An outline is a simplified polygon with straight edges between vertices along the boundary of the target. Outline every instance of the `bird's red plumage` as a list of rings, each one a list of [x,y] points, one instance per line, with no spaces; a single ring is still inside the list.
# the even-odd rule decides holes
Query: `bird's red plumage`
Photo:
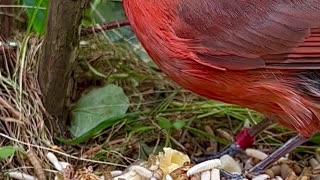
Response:
[[[231,0],[123,0],[126,13],[135,33],[151,57],[168,76],[187,89],[209,98],[250,108],[263,113],[279,123],[308,137],[320,130],[320,9],[320,0],[261,0],[257,1],[245,0],[235,1]]]

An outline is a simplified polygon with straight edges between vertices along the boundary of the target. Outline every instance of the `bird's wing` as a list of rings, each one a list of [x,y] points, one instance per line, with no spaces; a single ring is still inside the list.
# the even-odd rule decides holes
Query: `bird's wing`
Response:
[[[180,0],[177,10],[178,15],[175,22],[173,22],[173,29],[178,37],[182,39],[188,39],[190,43],[189,47],[198,56],[201,63],[214,67],[218,67],[223,69],[239,70],[261,68],[282,68],[297,69],[301,68],[320,69],[320,0],[258,0],[254,1],[250,0],[196,0]]]

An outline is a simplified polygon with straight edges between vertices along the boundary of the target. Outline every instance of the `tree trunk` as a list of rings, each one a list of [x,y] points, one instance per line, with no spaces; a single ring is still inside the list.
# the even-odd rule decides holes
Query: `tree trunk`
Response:
[[[0,42],[4,41],[5,42],[12,36],[15,29],[15,21],[14,16],[15,18],[14,8],[10,7],[2,7],[5,5],[13,5],[15,4],[15,0],[0,0]],[[4,44],[0,45],[0,71],[5,67],[5,63],[7,63],[11,57],[11,53],[8,46]]]
[[[6,39],[10,37],[12,35],[15,28],[14,19],[15,15],[14,10],[14,8],[10,7],[1,7],[1,5],[13,5],[15,4],[15,0],[0,0],[0,13],[1,11],[0,20],[0,33],[1,37]]]
[[[43,101],[46,108],[51,115],[55,116],[59,120],[56,122],[49,122],[51,127],[55,130],[60,130],[60,132],[65,132],[66,128],[66,121],[68,113],[68,100],[70,96],[70,91],[73,84],[71,78],[71,74],[73,65],[77,56],[77,49],[79,42],[79,29],[84,9],[87,7],[89,0],[50,0],[48,17],[47,21],[46,32],[42,48],[42,52],[39,70],[39,81],[43,96]]]

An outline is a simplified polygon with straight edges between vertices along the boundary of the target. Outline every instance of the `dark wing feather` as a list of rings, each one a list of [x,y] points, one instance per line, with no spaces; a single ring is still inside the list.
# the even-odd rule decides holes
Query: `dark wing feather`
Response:
[[[178,11],[178,18],[175,24],[174,29],[178,37],[188,39],[194,39],[194,42],[190,43],[190,47],[204,64],[211,64],[215,67],[238,70],[259,68],[263,67],[268,68],[285,68],[296,69],[305,68],[320,69],[320,0],[240,0],[236,1],[232,0],[180,0]]]
[[[320,29],[311,29],[311,33],[309,37],[301,44],[298,47],[291,49],[286,53],[272,55],[268,55],[261,57],[264,58],[267,64],[266,64],[268,68],[272,68],[293,69],[320,69]]]

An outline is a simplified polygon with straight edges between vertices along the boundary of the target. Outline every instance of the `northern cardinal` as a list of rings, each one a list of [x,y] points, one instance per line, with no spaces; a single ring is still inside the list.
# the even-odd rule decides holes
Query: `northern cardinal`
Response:
[[[294,131],[299,132],[297,136],[293,138],[252,169],[252,172],[263,170],[276,160],[296,147],[307,141],[311,136],[320,130],[320,0],[122,0],[126,14],[136,35],[150,56],[165,74],[183,87],[193,92],[211,99],[217,100],[250,108],[264,114],[267,120],[250,130],[242,130],[236,138],[235,147],[244,149],[253,143],[253,136],[268,125],[270,120],[274,121]]]

